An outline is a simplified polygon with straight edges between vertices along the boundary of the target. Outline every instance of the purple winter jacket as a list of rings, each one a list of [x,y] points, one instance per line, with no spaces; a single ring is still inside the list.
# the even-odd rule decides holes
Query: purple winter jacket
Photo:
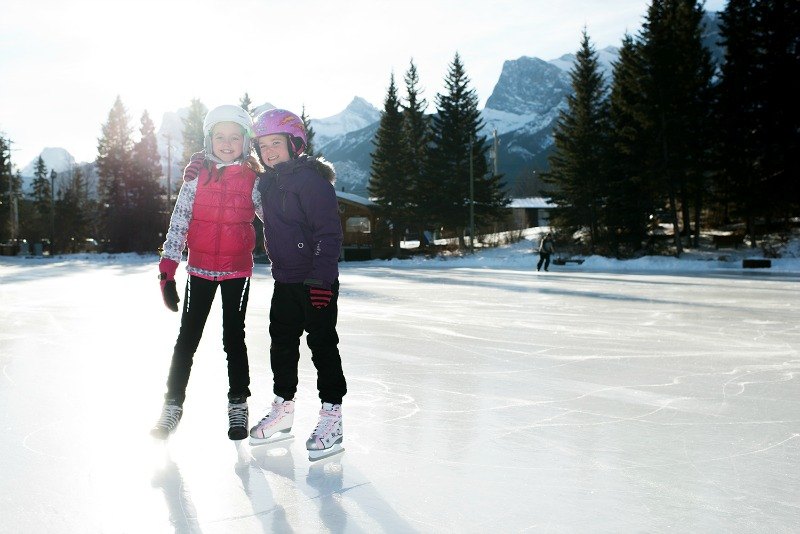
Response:
[[[284,283],[301,283],[330,289],[338,277],[338,262],[343,236],[334,186],[335,172],[332,166],[325,161],[302,155],[296,159],[281,163],[261,174],[258,188],[262,198],[264,217],[264,236],[266,249],[272,265],[272,275],[276,281]]]

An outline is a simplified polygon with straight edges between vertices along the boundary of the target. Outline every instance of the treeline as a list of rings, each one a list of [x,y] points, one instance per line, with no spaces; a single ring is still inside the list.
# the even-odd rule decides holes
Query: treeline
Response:
[[[743,223],[754,247],[760,234],[800,213],[800,176],[796,157],[800,132],[800,3],[786,0],[730,0],[721,15],[721,44],[725,49],[725,60],[716,68],[702,42],[703,3],[692,0],[652,0],[639,35],[626,35],[610,81],[602,78],[594,48],[585,30],[571,75],[573,91],[554,131],[554,147],[544,193],[557,204],[552,220],[563,235],[583,234],[589,251],[623,256],[639,253],[653,245],[654,227],[659,221],[673,224],[673,250],[679,255],[685,245],[697,246],[701,228]],[[429,115],[413,59],[404,77],[406,95],[400,98],[393,74],[390,79],[372,156],[369,190],[379,208],[375,243],[387,243],[399,254],[401,240],[410,233],[421,238],[429,231],[458,239],[463,249],[466,235],[490,232],[508,203],[500,176],[493,172],[476,93],[456,53],[445,77],[445,90],[434,97],[435,112]],[[87,237],[96,238],[105,251],[153,251],[162,243],[180,176],[164,181],[154,126],[147,112],[142,114],[137,142],[122,100],[116,99],[98,141],[96,177],[83,166],[58,175],[38,160],[31,194],[22,195],[20,173],[12,173],[10,139],[0,135],[0,244],[22,239],[48,243],[52,253],[75,251]],[[183,153],[170,155],[182,164],[203,146],[202,121],[208,109],[195,98],[183,123]],[[251,101],[246,92],[239,105],[250,112]]]
[[[609,83],[600,74],[597,55],[585,30],[571,75],[573,91],[554,131],[555,147],[545,179],[550,186],[548,195],[559,207],[554,223],[566,234],[582,232],[590,252],[632,255],[653,244],[652,228],[659,220],[674,225],[673,250],[679,255],[685,245],[698,246],[701,227],[740,223],[755,247],[759,235],[800,215],[800,174],[797,163],[800,135],[800,2],[784,0],[730,0],[721,15],[721,44],[725,50],[724,62],[716,70],[703,43],[703,3],[689,0],[653,0],[639,35],[626,35]]]
[[[23,240],[29,246],[40,245],[50,254],[91,250],[100,250],[110,252],[154,252],[163,242],[169,219],[180,183],[180,175],[164,177],[154,124],[146,110],[141,116],[138,141],[133,141],[133,130],[125,107],[119,96],[114,103],[99,137],[97,158],[94,165],[76,166],[60,174],[46,166],[41,156],[36,160],[30,194],[23,194],[20,172],[12,173],[11,155],[11,140],[0,135],[0,189],[3,193],[0,205],[0,242],[19,250]],[[203,121],[208,109],[199,99],[193,99],[183,120],[182,141],[183,151],[179,154],[172,154],[172,140],[166,139],[171,160],[182,167],[193,153],[203,149]],[[248,111],[251,103],[249,96],[246,92],[239,104]]]
[[[427,101],[422,97],[416,66],[412,60],[404,77],[406,96],[401,101],[392,73],[374,145],[369,186],[369,193],[379,207],[378,240],[384,233],[396,256],[400,251],[400,242],[409,230],[422,239],[426,230],[449,237],[458,237],[460,248],[465,248],[465,232],[476,233],[475,228],[488,225],[502,217],[503,208],[508,202],[501,183],[501,176],[489,171],[486,138],[478,134],[483,125],[478,108],[478,94],[471,87],[460,57],[457,52],[444,79],[446,92],[435,95],[435,114],[426,116]]]

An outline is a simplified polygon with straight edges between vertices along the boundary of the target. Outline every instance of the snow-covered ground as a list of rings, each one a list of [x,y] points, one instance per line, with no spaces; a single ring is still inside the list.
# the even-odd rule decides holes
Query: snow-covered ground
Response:
[[[155,259],[128,255],[28,259],[0,257],[0,533],[497,532],[796,532],[800,517],[800,258],[774,260],[771,269],[742,269],[738,251],[722,262],[701,255],[620,262],[594,258],[536,273],[530,241],[461,258],[341,264],[340,345],[350,390],[344,402],[345,453],[312,465],[303,449],[319,408],[308,350],[303,344],[294,441],[270,448],[231,443],[226,437],[226,377],[218,308],[213,311],[196,357],[181,426],[166,448],[152,441],[147,433],[157,416],[180,316],[163,308],[156,279]],[[268,353],[267,315],[271,288],[268,267],[260,264],[254,277],[247,323],[252,377],[251,420],[258,419],[272,398]]]

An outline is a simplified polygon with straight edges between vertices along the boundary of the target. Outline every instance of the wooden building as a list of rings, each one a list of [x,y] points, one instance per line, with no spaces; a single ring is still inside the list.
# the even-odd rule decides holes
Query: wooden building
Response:
[[[340,259],[344,261],[360,261],[372,259],[374,246],[373,237],[376,222],[375,209],[377,205],[367,198],[337,190],[336,193],[341,223],[344,237]]]
[[[506,206],[511,211],[507,221],[510,229],[520,229],[550,225],[550,215],[556,206],[543,197],[529,197],[525,198],[512,198],[511,203]]]

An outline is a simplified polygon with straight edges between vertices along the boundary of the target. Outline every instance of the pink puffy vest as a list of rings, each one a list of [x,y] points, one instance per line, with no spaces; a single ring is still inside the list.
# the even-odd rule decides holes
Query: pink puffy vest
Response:
[[[255,230],[252,223],[254,216],[252,193],[256,177],[255,172],[248,167],[240,165],[232,165],[224,168],[222,177],[217,181],[209,180],[209,170],[204,168],[197,179],[198,183],[187,239],[189,251],[188,260],[189,265],[201,269],[223,272],[251,271],[253,267],[253,259],[252,252],[255,247]]]

